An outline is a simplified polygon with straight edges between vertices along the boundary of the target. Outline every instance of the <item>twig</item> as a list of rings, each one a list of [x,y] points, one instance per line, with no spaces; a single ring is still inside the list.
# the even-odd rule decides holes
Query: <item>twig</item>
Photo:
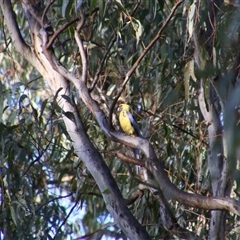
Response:
[[[81,78],[84,83],[88,82],[87,81],[87,68],[88,64],[87,59],[86,52],[84,48],[83,43],[80,37],[79,33],[84,25],[85,23],[85,15],[80,11],[81,20],[80,21],[75,31],[75,37],[79,50],[82,62],[82,78]]]
[[[131,13],[131,16],[133,16],[136,12],[141,2],[141,0],[138,0],[137,3]]]
[[[138,165],[142,167],[146,167],[146,165],[144,161],[141,161],[131,157],[125,155],[119,152],[116,153],[118,154],[116,154],[118,158],[125,162],[130,163],[136,165]]]
[[[1,21],[2,25],[1,27],[4,41],[6,46],[5,48],[3,47],[1,47],[0,52],[0,53],[5,51],[5,49],[6,51],[8,47],[12,41],[11,38],[8,42],[7,39],[4,25],[4,21]]]
[[[40,156],[36,157],[36,159],[32,161],[25,171],[24,172],[20,178],[21,179],[26,175],[29,170],[36,162],[40,161],[40,160],[43,155],[48,149],[50,147],[50,143],[52,142],[49,142],[47,146],[46,146],[44,150],[42,150],[42,152],[38,155]]]
[[[117,37],[115,33],[114,32],[114,36],[111,41],[109,45],[108,46],[107,50],[106,50],[105,54],[104,54],[99,66],[95,75],[94,78],[93,82],[89,90],[91,92],[94,88],[96,84],[97,83],[101,72],[105,63],[106,57],[107,59],[108,54],[111,49],[113,45],[116,40]]]
[[[50,49],[50,48],[53,44],[53,43],[58,36],[67,28],[71,25],[79,20],[79,18],[77,17],[73,19],[69,22],[65,24],[54,33],[48,42],[47,47],[46,45],[46,49]]]
[[[46,202],[42,204],[37,208],[35,209],[35,213],[39,211],[42,207],[46,206],[50,203],[54,201],[55,201],[65,198],[69,197],[73,195],[73,193],[70,193],[64,196],[61,196],[51,199]]]
[[[142,197],[144,193],[144,191],[143,190],[139,190],[133,194],[134,196],[130,199],[124,199],[125,202],[128,206],[133,204],[137,199]]]
[[[44,10],[41,20],[41,25],[43,28],[44,24],[44,19],[47,13],[47,12],[51,6],[55,1],[56,0],[51,0],[47,6]]]
[[[55,235],[53,239],[56,239],[58,234],[61,229],[62,226],[64,225],[71,214],[76,206],[77,206],[78,202],[77,200],[76,202],[69,212],[66,217],[63,221],[62,223],[57,230]]]
[[[138,66],[142,60],[157,41],[161,36],[163,31],[166,27],[172,18],[174,14],[177,9],[182,3],[185,0],[179,0],[172,9],[168,17],[160,29],[155,37],[143,51],[141,55],[138,58],[132,67],[127,73],[118,93],[114,99],[112,104],[110,108],[109,117],[109,121],[110,127],[112,130],[112,117],[113,111],[118,100],[127,83],[132,75],[135,71]]]
[[[69,22],[65,24],[53,34],[47,45],[47,49],[49,49],[52,45],[55,40],[61,33],[62,32],[71,25],[79,20],[79,17],[77,17],[73,19]],[[96,12],[100,9],[98,8],[94,8],[96,9],[93,9],[91,13],[89,12],[85,14],[86,16],[87,17]]]
[[[81,19],[78,25],[77,26],[76,31],[79,33],[84,25],[85,23],[85,16],[83,12],[81,11],[80,10],[80,15]]]

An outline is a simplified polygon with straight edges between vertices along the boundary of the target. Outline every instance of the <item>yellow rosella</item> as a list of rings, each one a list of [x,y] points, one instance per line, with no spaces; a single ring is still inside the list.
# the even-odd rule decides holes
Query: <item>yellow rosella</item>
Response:
[[[120,111],[119,118],[119,122],[121,127],[123,131],[129,135],[134,136],[140,136],[140,132],[138,126],[134,117],[131,112],[131,107],[127,104],[119,104],[118,109],[119,113]]]
[[[131,108],[129,105],[125,104],[121,103],[123,104],[119,104],[118,108],[119,114],[119,122],[122,129],[125,133],[134,137],[139,136],[141,137],[140,131],[136,121],[132,113],[131,112]],[[133,151],[135,158],[140,159],[140,153],[139,149],[133,149]],[[138,175],[140,173],[140,169],[139,166],[136,166],[136,171]]]

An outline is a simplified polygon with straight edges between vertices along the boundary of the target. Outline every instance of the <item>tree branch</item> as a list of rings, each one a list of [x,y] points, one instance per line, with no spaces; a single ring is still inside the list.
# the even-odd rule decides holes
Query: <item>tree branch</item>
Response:
[[[85,18],[84,14],[80,11],[81,18],[79,23],[75,31],[75,39],[77,43],[79,50],[82,62],[82,78],[81,76],[82,81],[86,84],[87,82],[88,64],[86,53],[85,49],[84,48],[83,43],[79,35],[79,33],[84,25],[85,23]]]
[[[66,23],[55,32],[54,33],[51,37],[48,43],[47,44],[46,49],[50,49],[54,42],[61,33],[67,28],[71,25],[78,21],[79,19],[78,17],[71,20],[71,21]]]
[[[119,152],[116,153],[118,154],[116,154],[118,158],[125,162],[130,163],[136,165],[138,165],[142,167],[146,167],[146,166],[145,162],[138,159],[133,158],[129,156],[127,156]]]
[[[43,28],[44,24],[44,20],[48,11],[51,6],[55,1],[56,0],[51,0],[48,4],[46,8],[45,7],[44,11],[42,15],[41,21],[41,25]]]
[[[25,42],[21,34],[16,20],[16,16],[12,8],[12,6],[11,1],[1,0],[0,1],[0,3],[5,20],[8,27],[9,32],[12,39],[12,42],[18,52],[26,59],[30,62],[33,60],[33,55],[30,48]]]

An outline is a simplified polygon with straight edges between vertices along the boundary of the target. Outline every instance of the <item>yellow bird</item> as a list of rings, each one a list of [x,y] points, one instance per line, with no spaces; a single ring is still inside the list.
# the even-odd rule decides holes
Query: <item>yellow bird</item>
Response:
[[[127,104],[119,104],[118,109],[119,113],[120,111],[119,118],[119,122],[121,127],[123,131],[129,135],[134,136],[132,137],[139,136],[140,136],[140,131],[137,124],[135,119],[132,113],[131,112],[131,107]]]
[[[119,113],[120,111],[119,118],[119,122],[121,127],[123,131],[129,135],[134,137],[139,136],[141,137],[139,128],[135,119],[132,113],[131,112],[131,108],[129,105],[125,104],[119,104],[118,109]],[[140,159],[140,153],[139,149],[133,149],[134,154],[135,158]],[[139,168],[137,165],[136,170],[136,172],[139,173]]]

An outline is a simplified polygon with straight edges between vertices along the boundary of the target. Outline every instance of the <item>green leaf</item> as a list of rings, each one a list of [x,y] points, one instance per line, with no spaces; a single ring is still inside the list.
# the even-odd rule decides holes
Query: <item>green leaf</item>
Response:
[[[105,1],[100,0],[99,2],[98,0],[99,8],[99,13],[101,18],[103,18],[105,14],[107,5],[107,2]]]
[[[62,99],[63,98],[69,103],[73,106],[74,106],[72,98],[71,98],[67,95],[61,95]]]
[[[110,189],[106,189],[101,193],[103,194],[107,194],[107,195],[111,193]]]
[[[91,13],[96,6],[97,8],[97,4],[98,0],[91,0],[90,3],[90,11]]]
[[[196,6],[196,2],[194,1],[190,7],[188,15],[188,31],[189,35],[188,42],[192,37],[194,29],[195,25],[194,27],[195,19],[195,14]]]
[[[75,123],[75,117],[73,113],[68,111],[67,112],[63,112],[64,115],[69,119]]]
[[[31,103],[31,106],[34,119],[37,121],[38,116],[38,112],[36,108],[35,109]]]
[[[12,87],[13,92],[14,92],[20,87],[24,85],[22,82],[17,82],[13,84]]]
[[[64,18],[69,19],[71,16],[71,10],[73,7],[74,1],[63,0],[62,6],[62,10],[61,12],[63,17],[66,17]]]
[[[10,206],[9,209],[10,207],[11,217],[15,225],[17,226],[16,214],[14,209],[10,204]]]
[[[188,100],[189,98],[189,89],[190,73],[190,69],[189,67],[190,63],[188,62],[185,67],[184,72],[184,80],[185,96],[185,100]]]
[[[47,99],[43,100],[43,101],[41,105],[40,115],[39,118],[41,118],[43,114],[45,108],[48,102],[48,99]]]

